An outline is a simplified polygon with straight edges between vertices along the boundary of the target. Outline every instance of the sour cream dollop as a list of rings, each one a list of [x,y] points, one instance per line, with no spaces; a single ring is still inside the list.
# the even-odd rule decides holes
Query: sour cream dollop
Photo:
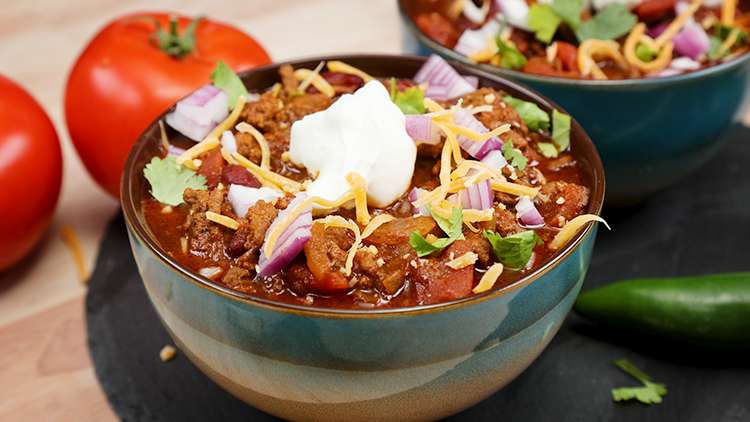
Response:
[[[404,114],[391,100],[387,89],[379,81],[372,81],[352,94],[344,95],[327,109],[307,116],[292,125],[289,156],[294,164],[304,166],[316,179],[307,187],[307,194],[330,200],[336,199],[350,188],[345,176],[351,172],[356,172],[366,180],[368,204],[377,207],[386,207],[404,194],[410,185],[416,158],[416,145],[406,132]]]

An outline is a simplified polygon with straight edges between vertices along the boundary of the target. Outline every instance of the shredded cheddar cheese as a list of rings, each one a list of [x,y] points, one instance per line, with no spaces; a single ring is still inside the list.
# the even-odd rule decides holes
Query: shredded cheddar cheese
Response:
[[[315,221],[317,223],[321,223],[327,226],[344,228],[352,230],[355,235],[355,241],[349,250],[344,270],[344,274],[348,276],[351,275],[351,272],[355,255],[358,248],[361,243],[362,237],[359,228],[356,223],[343,217],[334,215],[329,215],[323,219]]]
[[[375,79],[365,72],[359,69],[347,64],[340,61],[329,61],[327,64],[328,69],[333,72],[339,72],[343,73],[352,74],[361,77],[365,83],[367,83]]]
[[[362,237],[363,239],[368,237],[379,227],[387,222],[396,219],[392,216],[387,214],[382,214],[373,218],[365,228],[362,233]],[[375,253],[377,253],[377,249]]]
[[[447,266],[455,270],[458,270],[474,264],[478,260],[478,255],[473,252],[468,252],[458,257],[453,259],[446,263]]]
[[[631,31],[623,46],[623,50],[626,60],[632,65],[636,67],[643,72],[648,73],[657,71],[666,68],[672,60],[672,54],[674,46],[673,42],[668,40],[664,45],[659,45],[657,41],[653,40],[644,33],[646,27],[645,23],[638,23]],[[650,62],[645,62],[637,56],[636,51],[638,44],[643,44],[652,49],[660,51],[658,56]]]
[[[727,37],[721,45],[717,52],[717,56],[722,57],[737,40],[740,33],[740,28],[733,28]]]
[[[226,148],[222,147],[220,151],[223,158],[230,164],[238,164],[237,160],[230,154]]]
[[[239,222],[229,217],[216,213],[207,210],[206,214],[206,218],[211,221],[229,228],[236,231],[239,227]]]
[[[300,183],[268,170],[263,169],[245,157],[238,153],[232,153],[231,155],[239,164],[248,169],[263,183],[263,179],[271,183],[284,192],[291,193],[295,193],[302,190]]]
[[[191,161],[195,158],[202,154],[211,150],[220,145],[219,138],[215,137],[208,137],[203,140],[190,148],[180,155],[176,160],[176,164],[184,164],[189,161]]]
[[[492,288],[501,274],[504,268],[502,263],[495,263],[485,272],[477,286],[472,290],[475,294],[483,292],[488,290]]]
[[[598,221],[604,223],[609,230],[609,227],[605,220],[596,215],[590,214],[583,214],[585,215],[580,215],[567,222],[564,227],[559,231],[555,237],[548,245],[548,249],[555,251],[561,247],[576,234],[581,227],[587,223],[593,221]]]
[[[302,81],[306,81],[310,77],[310,83],[319,91],[331,99],[335,95],[335,91],[333,87],[321,76],[317,73],[308,69],[298,69],[294,71],[294,75],[295,79]]]
[[[166,150],[168,150],[170,143],[167,136],[165,126],[163,120],[159,120],[158,123],[159,123],[160,131],[160,140],[162,147]]]
[[[86,267],[83,252],[80,243],[73,227],[68,224],[64,224],[61,229],[61,234],[64,242],[68,248],[72,253],[81,282],[86,283],[90,276],[90,274]]]
[[[608,79],[606,75],[598,66],[596,62],[596,58],[609,58],[619,65],[626,68],[628,65],[625,59],[619,50],[619,42],[612,40],[605,41],[592,39],[582,42],[578,49],[578,65],[582,76],[592,75],[595,79],[602,80]]]
[[[297,92],[304,93],[315,77],[319,74],[325,63],[324,61],[321,61],[315,69],[298,85]]]
[[[549,45],[546,49],[546,59],[548,63],[552,63],[557,56],[558,48],[558,43],[559,42],[555,41]]]
[[[252,134],[251,135],[255,138],[259,145],[261,149],[262,155],[260,167],[264,170],[270,170],[270,149],[268,144],[263,134],[259,132],[256,128],[249,124],[245,122],[239,122],[235,127],[239,132]]]
[[[721,21],[724,26],[730,27],[734,26],[735,8],[735,0],[725,0],[722,2],[721,17]]]
[[[214,128],[204,139],[213,137],[220,138],[223,132],[230,129],[235,123],[238,119],[247,101],[247,99],[244,95],[240,95],[237,100],[235,107],[227,118]]]

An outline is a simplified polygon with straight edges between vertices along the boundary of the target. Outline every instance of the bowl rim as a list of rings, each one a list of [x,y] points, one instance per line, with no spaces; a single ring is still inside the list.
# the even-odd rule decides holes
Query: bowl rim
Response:
[[[601,87],[615,89],[623,89],[637,87],[649,88],[647,87],[675,85],[715,77],[732,70],[736,67],[740,67],[750,60],[750,51],[744,53],[738,57],[720,64],[677,75],[634,79],[599,80],[589,79],[572,79],[553,76],[547,76],[537,75],[476,62],[448,48],[441,45],[425,35],[414,23],[404,10],[403,3],[408,0],[398,0],[399,16],[402,22],[402,30],[408,31],[418,42],[427,46],[434,54],[438,54],[449,60],[458,62],[464,65],[480,69],[487,72],[501,75],[528,83],[559,85],[567,85],[574,89],[579,88],[594,88]]]
[[[457,308],[495,298],[523,287],[540,278],[573,253],[591,233],[595,226],[595,222],[589,223],[549,260],[526,276],[506,286],[459,299],[440,303],[397,308],[345,309],[314,307],[279,302],[240,292],[200,275],[172,257],[150,234],[141,219],[132,194],[138,190],[136,179],[131,176],[136,169],[137,158],[148,143],[149,134],[159,130],[159,122],[166,114],[174,109],[173,105],[153,121],[136,140],[127,157],[121,182],[120,201],[127,226],[131,232],[130,241],[136,236],[145,247],[165,264],[198,286],[245,305],[256,306],[270,310],[317,317],[366,319],[424,314]],[[576,144],[582,144],[581,155],[590,161],[592,175],[588,208],[591,214],[600,215],[603,207],[605,187],[604,169],[595,145],[573,117],[570,126],[582,135]],[[239,74],[242,80],[256,73],[267,72],[284,64],[297,65],[323,61],[336,60],[344,61],[359,60],[424,62],[427,57],[393,54],[328,54],[268,64]],[[516,81],[454,62],[449,62],[459,73],[472,75],[491,80],[516,90],[545,108],[555,108],[567,114],[561,107],[541,94]]]

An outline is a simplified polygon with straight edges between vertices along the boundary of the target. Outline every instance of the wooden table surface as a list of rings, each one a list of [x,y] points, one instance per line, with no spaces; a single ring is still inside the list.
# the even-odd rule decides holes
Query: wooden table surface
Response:
[[[72,226],[80,241],[88,270],[92,270],[106,225],[119,211],[119,203],[95,184],[83,167],[74,150],[64,122],[63,99],[68,72],[90,38],[110,21],[121,15],[141,11],[177,12],[190,16],[204,15],[212,19],[228,23],[255,37],[276,61],[333,53],[400,53],[397,6],[395,0],[242,0],[206,1],[184,0],[132,0],[125,2],[86,0],[5,0],[0,18],[0,73],[24,87],[42,104],[54,123],[62,144],[64,159],[64,181],[54,220],[41,244],[31,257],[0,276],[0,421],[113,421],[117,420],[97,382],[87,348],[84,309],[86,288],[77,272],[74,260],[61,235],[63,225]]]
[[[97,382],[87,348],[84,309],[86,286],[82,283],[73,259],[60,234],[64,224],[72,226],[80,240],[88,269],[92,271],[101,238],[108,223],[119,211],[119,205],[92,181],[76,155],[67,133],[63,116],[63,94],[68,71],[89,39],[109,21],[123,14],[140,11],[171,11],[193,16],[203,14],[210,18],[229,23],[254,36],[276,61],[328,53],[400,53],[396,0],[349,0],[345,2],[329,0],[241,0],[207,1],[133,0],[126,2],[83,0],[56,1],[48,0],[12,0],[4,2],[0,20],[0,73],[22,85],[43,105],[57,128],[64,152],[64,183],[54,220],[45,238],[32,257],[0,276],[0,421],[117,421]]]

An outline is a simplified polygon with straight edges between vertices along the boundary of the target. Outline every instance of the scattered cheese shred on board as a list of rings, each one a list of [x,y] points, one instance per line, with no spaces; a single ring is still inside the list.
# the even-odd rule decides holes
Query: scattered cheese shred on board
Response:
[[[61,233],[63,240],[73,256],[80,279],[82,283],[86,283],[90,276],[90,274],[86,267],[84,257],[80,243],[73,227],[68,224],[64,224],[61,229]]]
[[[220,224],[233,230],[237,230],[239,227],[239,222],[229,217],[209,211],[206,211],[206,218],[211,221],[216,222],[214,223]]]
[[[472,290],[475,294],[483,292],[488,290],[492,288],[501,274],[503,270],[503,264],[498,262],[492,265],[485,273],[480,280],[477,286]]]
[[[365,83],[371,82],[374,78],[365,72],[359,69],[347,64],[340,61],[329,61],[327,64],[328,69],[333,72],[339,72],[356,75],[362,78]]]
[[[235,127],[239,132],[252,134],[251,135],[255,138],[259,145],[261,149],[262,155],[260,167],[265,170],[270,170],[270,149],[268,144],[263,134],[259,132],[256,128],[249,124],[245,122],[240,122]]]
[[[466,253],[446,263],[447,266],[455,270],[458,270],[473,264],[477,261],[478,257],[477,253],[471,252],[466,252]]]
[[[166,345],[160,350],[159,355],[162,362],[166,362],[172,359],[176,356],[176,350],[173,346],[169,345]]]
[[[596,215],[590,214],[584,214],[576,217],[571,220],[560,230],[552,241],[547,245],[550,250],[556,251],[575,235],[582,226],[591,221],[598,221],[604,223],[609,230],[609,227],[605,220]]]

